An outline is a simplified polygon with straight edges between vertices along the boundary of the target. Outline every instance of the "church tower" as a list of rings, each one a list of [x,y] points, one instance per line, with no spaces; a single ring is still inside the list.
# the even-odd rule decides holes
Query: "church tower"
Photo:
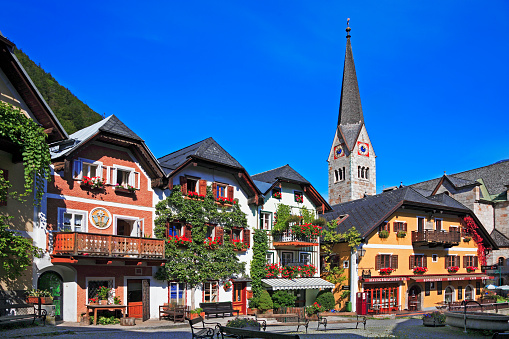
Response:
[[[342,85],[339,111],[338,124],[328,159],[328,165],[329,204],[332,205],[362,198],[366,195],[376,195],[376,156],[365,127],[357,79],[350,38],[350,27],[346,27],[347,37]]]

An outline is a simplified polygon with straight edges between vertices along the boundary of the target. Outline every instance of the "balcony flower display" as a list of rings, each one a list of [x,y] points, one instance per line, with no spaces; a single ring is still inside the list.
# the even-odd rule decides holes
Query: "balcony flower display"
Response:
[[[122,185],[121,185],[117,183],[115,186],[115,189],[121,189],[126,190],[130,192],[132,192],[136,191],[136,188],[128,184]]]
[[[380,230],[378,234],[380,238],[388,238],[389,236],[389,231],[385,230]]]
[[[187,196],[190,198],[198,200],[203,200],[205,199],[205,195],[196,193],[197,192],[190,191],[188,193],[187,191]]]
[[[81,185],[92,189],[99,188],[104,188],[105,184],[102,178],[98,177],[90,177],[84,176],[82,179]]]
[[[229,204],[233,205],[237,204],[237,200],[231,198],[225,197],[219,197],[215,200],[221,204]]]
[[[451,273],[456,273],[459,269],[459,267],[457,266],[451,266],[447,268],[448,272]]]
[[[313,277],[316,272],[316,267],[312,265],[308,264],[310,265],[305,265],[301,266],[300,275],[302,277]]]
[[[467,266],[466,269],[468,273],[472,273],[476,271],[474,270],[477,270],[477,267],[471,266]]]
[[[204,245],[210,249],[214,249],[218,248],[218,247],[220,243],[218,237],[213,237],[215,238],[209,237],[204,240]]]
[[[268,278],[277,278],[281,272],[281,268],[276,264],[267,264],[265,268],[265,277]]]
[[[281,272],[281,276],[284,278],[289,279],[293,279],[297,277],[300,274],[301,268],[300,266],[286,266],[282,268]]]
[[[296,224],[292,225],[291,228],[292,233],[297,236],[310,237],[308,238],[316,239],[321,235],[321,231],[322,227],[308,223],[302,224],[304,225]]]
[[[272,196],[277,199],[281,199],[282,195],[281,192],[277,191],[274,191]]]
[[[391,274],[394,270],[390,267],[386,268],[383,268],[379,270],[379,273],[382,275],[386,274],[387,275]]]
[[[239,239],[233,239],[232,241],[234,248],[235,251],[246,251],[247,249],[247,245]]]
[[[406,237],[407,233],[406,231],[398,231],[396,235],[398,239],[399,238],[402,238]]]
[[[413,268],[413,273],[418,274],[423,274],[427,272],[428,270],[428,268],[427,267],[423,267],[417,266]]]
[[[193,241],[185,236],[169,236],[168,244],[169,243],[174,243],[178,246],[186,246],[193,242]]]

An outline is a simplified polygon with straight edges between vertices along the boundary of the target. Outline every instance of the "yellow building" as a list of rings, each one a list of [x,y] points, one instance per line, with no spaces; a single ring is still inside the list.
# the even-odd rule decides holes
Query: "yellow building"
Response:
[[[361,234],[362,242],[358,249],[352,253],[346,243],[338,243],[334,247],[338,260],[349,276],[348,282],[343,284],[349,286],[351,291],[350,300],[355,311],[357,292],[366,292],[368,313],[389,312],[400,310],[423,310],[432,309],[445,302],[462,301],[466,299],[477,299],[488,276],[480,271],[481,265],[485,265],[486,255],[493,249],[497,249],[496,245],[472,211],[446,194],[439,194],[427,197],[410,187],[404,187],[379,194],[333,206],[333,212],[326,215],[327,220],[339,219],[338,232],[344,232],[354,226]],[[339,298],[343,288],[336,288],[336,297]]]

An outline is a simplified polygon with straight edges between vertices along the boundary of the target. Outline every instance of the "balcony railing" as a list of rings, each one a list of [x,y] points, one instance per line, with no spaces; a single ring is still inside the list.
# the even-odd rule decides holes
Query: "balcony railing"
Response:
[[[451,247],[459,244],[461,238],[460,236],[460,232],[456,231],[442,231],[426,230],[422,232],[412,231],[412,243],[418,245],[425,245],[431,247],[441,246],[446,247]]]
[[[295,234],[290,231],[286,231],[286,232],[274,234],[272,235],[273,239],[274,246],[285,246],[289,245],[302,246],[318,246],[318,238],[314,238],[306,236],[299,234]]]
[[[53,235],[53,249],[52,254],[57,255],[83,255],[111,257],[148,258],[164,258],[164,240],[145,238],[132,237],[73,232],[55,232]]]

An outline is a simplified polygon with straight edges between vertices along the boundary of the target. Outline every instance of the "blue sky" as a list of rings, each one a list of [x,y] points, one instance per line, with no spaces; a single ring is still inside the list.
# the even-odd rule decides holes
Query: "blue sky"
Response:
[[[352,43],[365,121],[377,157],[377,192],[388,186],[412,183],[493,163],[509,157],[509,94],[509,2],[505,1],[304,1],[86,1],[11,1],[2,5],[4,13],[0,26],[1,32],[99,114],[114,114],[144,139],[157,158],[211,136],[240,162],[252,174],[289,164],[311,182],[327,198],[327,159],[337,121],[345,46],[346,19],[350,18]]]

